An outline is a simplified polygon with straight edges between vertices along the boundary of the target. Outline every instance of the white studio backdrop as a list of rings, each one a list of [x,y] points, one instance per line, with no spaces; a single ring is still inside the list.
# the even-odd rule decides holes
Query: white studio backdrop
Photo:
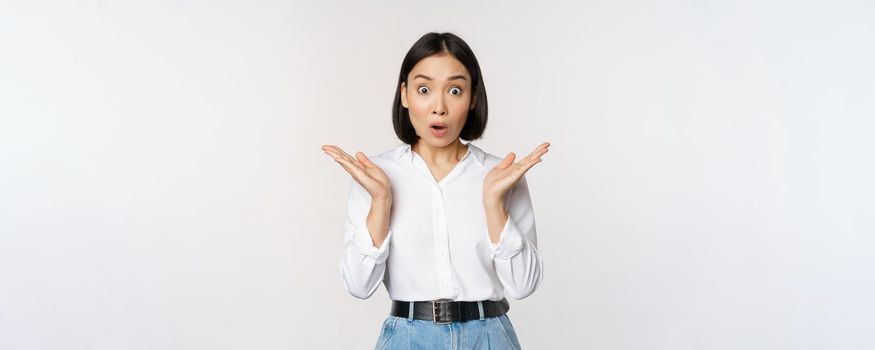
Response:
[[[5,2],[0,10],[0,349],[372,349],[390,304],[383,286],[367,301],[347,294],[338,273],[349,176],[319,148],[325,143],[374,156],[398,144],[390,122],[390,106],[402,58],[413,42],[428,31],[452,31],[470,43],[483,68],[491,113],[485,138],[475,142],[488,152],[526,154],[544,140],[552,149],[528,175],[546,268],[542,286],[527,299],[512,300],[510,315],[525,349],[875,349],[875,254],[873,137],[875,110],[875,5],[866,1],[723,1],[443,2],[117,1]]]

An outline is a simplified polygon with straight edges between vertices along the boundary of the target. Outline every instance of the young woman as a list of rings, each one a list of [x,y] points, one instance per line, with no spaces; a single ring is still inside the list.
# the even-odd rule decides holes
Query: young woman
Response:
[[[415,43],[404,58],[396,87],[393,115],[394,130],[403,143],[371,158],[360,152],[352,156],[332,144],[321,147],[352,176],[340,272],[346,288],[354,297],[368,299],[382,282],[392,300],[390,315],[384,320],[376,349],[519,349],[520,345],[507,313],[509,306],[505,296],[522,300],[539,287],[543,274],[543,261],[538,251],[534,216],[525,175],[548,150],[549,143],[543,143],[527,156],[516,162],[514,152],[503,158],[485,152],[470,142],[482,137],[487,121],[487,97],[479,65],[469,46],[461,38],[449,33],[427,33]]]

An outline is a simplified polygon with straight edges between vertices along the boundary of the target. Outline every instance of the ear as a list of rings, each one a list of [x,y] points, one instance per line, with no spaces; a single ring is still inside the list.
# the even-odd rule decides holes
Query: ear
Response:
[[[406,87],[406,83],[402,82],[400,86],[401,99],[401,103],[404,108],[409,108],[407,100]]]
[[[476,104],[476,99],[472,97],[471,99],[471,103],[469,109],[469,110],[473,110],[475,108]]]

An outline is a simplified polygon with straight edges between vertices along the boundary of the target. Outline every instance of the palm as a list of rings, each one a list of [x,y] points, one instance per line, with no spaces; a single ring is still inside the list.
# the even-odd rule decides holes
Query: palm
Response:
[[[382,169],[377,166],[362,152],[357,152],[355,157],[351,156],[338,147],[331,145],[326,145],[321,148],[331,156],[363,187],[368,191],[372,198],[387,197],[391,197],[391,185],[388,177]]]
[[[548,151],[549,143],[545,142],[537,147],[532,153],[522,159],[518,162],[514,162],[515,154],[511,153],[503,159],[503,161],[491,170],[486,176],[484,180],[484,184],[483,193],[485,197],[503,198],[503,196],[513,185],[517,183],[528,170],[536,164],[541,162],[541,156]]]

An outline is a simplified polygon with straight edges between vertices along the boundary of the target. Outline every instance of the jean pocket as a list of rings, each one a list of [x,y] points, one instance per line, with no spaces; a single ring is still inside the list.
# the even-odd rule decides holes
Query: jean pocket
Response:
[[[496,322],[504,335],[511,348],[515,350],[520,350],[521,346],[519,343],[516,333],[509,319],[506,315],[502,315],[495,317]]]
[[[381,350],[385,348],[389,340],[395,332],[395,322],[397,317],[392,316],[388,316],[382,323],[381,331],[376,345],[375,350]]]

